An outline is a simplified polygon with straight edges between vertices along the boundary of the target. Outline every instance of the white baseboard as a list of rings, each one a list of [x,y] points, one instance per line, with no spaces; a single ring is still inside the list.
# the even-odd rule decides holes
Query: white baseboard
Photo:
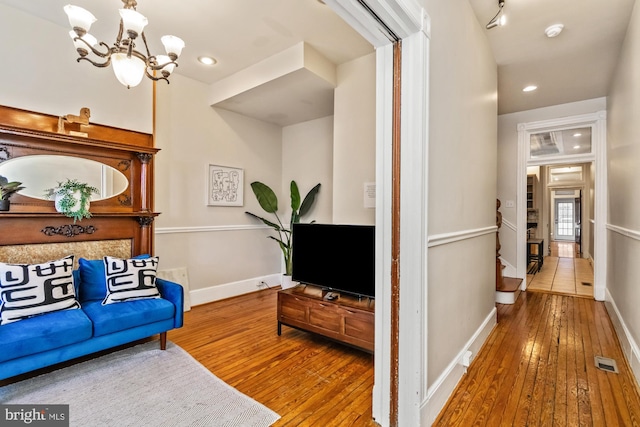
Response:
[[[432,425],[438,415],[447,402],[460,380],[466,372],[466,368],[462,364],[463,357],[468,350],[472,353],[471,362],[473,360],[491,332],[497,323],[497,310],[495,307],[489,314],[482,324],[460,352],[440,376],[428,390],[426,400],[422,402],[420,410],[421,425]]]
[[[209,287],[203,289],[191,290],[189,293],[192,306],[199,305],[244,294],[254,292],[263,289],[256,285],[261,281],[266,282],[269,287],[279,287],[281,283],[281,273],[252,278],[241,281],[228,283]]]
[[[634,339],[631,335],[608,289],[605,289],[605,304],[623,351],[623,353],[636,379],[636,382],[640,384],[640,349]]]

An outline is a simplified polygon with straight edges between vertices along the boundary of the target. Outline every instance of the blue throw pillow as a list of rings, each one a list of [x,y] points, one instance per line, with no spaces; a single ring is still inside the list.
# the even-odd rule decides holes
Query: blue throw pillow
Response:
[[[107,294],[106,280],[104,263],[103,259],[93,260],[89,260],[82,258],[78,259],[81,282],[78,296],[80,301],[99,300],[104,300]],[[135,256],[134,259],[145,259],[150,257],[149,253]]]

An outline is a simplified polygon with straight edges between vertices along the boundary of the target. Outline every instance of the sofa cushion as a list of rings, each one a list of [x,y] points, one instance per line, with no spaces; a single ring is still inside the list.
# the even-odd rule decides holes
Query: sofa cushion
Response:
[[[74,256],[71,255],[61,259],[39,264],[12,264],[0,263],[0,325],[5,325],[9,323],[28,318],[35,315],[69,309],[76,309],[80,307],[76,298],[73,275],[73,266]]]
[[[83,310],[93,323],[93,336],[100,336],[159,321],[174,318],[175,306],[170,302],[164,299],[141,299],[121,303],[104,305],[99,301],[91,301],[83,303]]]
[[[106,284],[107,282],[107,295],[102,303],[105,305],[132,300],[152,298],[160,298],[160,294],[156,286],[156,274],[159,257],[150,257],[146,259],[122,259],[106,256],[104,258]]]
[[[92,326],[91,322],[82,310],[65,310],[32,317],[16,322],[0,326],[0,342],[2,350],[0,354],[0,362],[65,346],[90,339],[92,335]]]
[[[83,258],[79,258],[79,269],[78,269],[81,279],[78,295],[78,299],[82,302],[90,300],[102,300],[106,297],[107,291],[104,261],[103,259],[90,260]],[[149,258],[149,254],[143,254],[132,258],[135,259],[144,259]]]

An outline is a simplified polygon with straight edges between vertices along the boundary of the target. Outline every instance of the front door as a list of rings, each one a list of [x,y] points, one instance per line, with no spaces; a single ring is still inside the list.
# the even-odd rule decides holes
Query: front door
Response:
[[[571,198],[572,199],[555,199],[555,232],[554,234],[555,240],[565,240],[574,241],[575,237],[575,225],[574,221],[575,215],[575,199]]]

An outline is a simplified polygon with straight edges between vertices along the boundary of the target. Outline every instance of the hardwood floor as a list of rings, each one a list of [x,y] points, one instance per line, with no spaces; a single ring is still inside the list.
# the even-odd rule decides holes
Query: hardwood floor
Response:
[[[277,290],[267,290],[195,307],[185,314],[184,328],[170,332],[167,338],[183,348],[218,377],[237,389],[275,411],[283,417],[273,426],[319,426],[378,426],[372,419],[373,355],[348,347],[311,334],[283,326],[281,336],[277,336],[276,301]]]
[[[550,256],[545,256],[544,261],[540,270],[534,274],[527,274],[527,290],[557,293],[593,298],[593,288],[594,276],[592,266],[588,260],[577,256],[574,242],[551,242],[550,249]]]
[[[603,303],[589,299],[538,292],[524,292],[513,305],[498,305],[499,323],[489,336],[434,424],[438,426],[609,426],[640,426],[640,397],[637,384],[625,360]],[[283,325],[282,337],[277,335],[276,306],[276,290],[266,290],[191,308],[185,315],[185,327],[168,332],[169,339],[186,350],[219,378],[280,414],[282,418],[273,426],[324,426],[366,427],[378,425],[371,419],[373,376],[373,355]],[[619,373],[606,372],[595,367],[594,356],[610,357],[617,362]],[[0,386],[24,379],[27,375],[0,382]],[[28,376],[40,374],[42,370]]]
[[[434,424],[440,426],[640,426],[640,397],[637,384],[625,361],[611,323],[603,303],[583,298],[535,292],[524,292],[514,305],[498,305],[498,324],[477,356]],[[612,357],[617,363],[620,374],[603,371],[595,367],[594,356]]]

